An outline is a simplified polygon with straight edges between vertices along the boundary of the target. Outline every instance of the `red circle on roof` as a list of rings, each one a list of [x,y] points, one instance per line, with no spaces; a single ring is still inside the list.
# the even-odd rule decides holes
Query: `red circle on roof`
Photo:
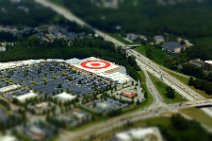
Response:
[[[82,61],[81,66],[88,69],[103,69],[107,68],[111,66],[111,63],[103,60],[89,60],[87,61],[83,62]]]

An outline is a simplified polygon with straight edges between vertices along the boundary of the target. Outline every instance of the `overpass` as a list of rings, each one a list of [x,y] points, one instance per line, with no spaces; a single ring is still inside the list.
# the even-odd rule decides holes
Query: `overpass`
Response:
[[[123,48],[124,50],[133,49],[137,47],[140,47],[142,45],[140,44],[130,44],[132,45],[127,45]]]
[[[168,108],[174,110],[184,109],[189,108],[195,107],[202,108],[212,107],[212,99],[202,99],[200,100],[196,100],[192,101],[182,102],[174,104],[171,104],[167,105]]]

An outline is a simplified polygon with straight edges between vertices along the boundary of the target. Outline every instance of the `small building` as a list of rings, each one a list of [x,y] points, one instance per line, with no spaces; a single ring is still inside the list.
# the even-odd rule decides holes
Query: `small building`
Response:
[[[205,63],[205,62],[199,59],[193,59],[195,60],[190,60],[188,63],[195,66],[196,67],[200,68],[204,67]]]
[[[89,105],[91,106],[87,105],[90,107],[94,108],[97,112],[102,112],[100,113],[106,114],[112,111],[114,111],[127,108],[128,106],[128,104],[122,102],[109,98],[102,100],[96,100],[92,102],[93,103]]]
[[[5,52],[6,51],[6,47],[4,47],[0,46],[0,52]]]
[[[177,40],[177,42],[181,44],[185,47],[188,48],[193,46],[193,42],[192,44],[189,40],[185,39],[182,39],[181,37],[178,37]]]
[[[3,136],[1,134],[0,136],[0,141],[17,141],[17,138],[11,135],[8,134]]]
[[[1,88],[0,89],[0,94],[5,94],[12,91],[19,90],[17,89],[21,88],[21,85],[11,85]]]
[[[29,130],[28,132],[28,136],[29,134],[31,138],[35,140],[41,140],[46,136],[45,131],[40,128],[36,126],[32,126]]]
[[[132,33],[128,33],[126,38],[133,41],[138,39],[139,37],[139,35]]]
[[[154,41],[156,45],[157,43],[157,45],[165,42],[165,38],[164,37],[160,35],[156,35],[155,37],[154,35]]]
[[[129,83],[133,80],[130,78],[131,77],[127,75],[119,72],[116,72],[112,73],[107,73],[106,75],[106,73],[99,75],[106,79],[110,80],[114,82],[116,82],[120,84],[124,84]]]
[[[32,110],[34,114],[42,114],[46,111],[50,110],[52,107],[52,103],[44,102],[40,102],[42,103],[39,103],[35,105],[33,105],[33,104],[29,106],[29,109]]]
[[[122,95],[123,96],[131,99],[137,96],[137,92],[136,91],[133,91],[129,92],[123,92]]]
[[[142,35],[140,35],[132,33],[128,33],[126,36],[126,40],[127,39],[131,41],[134,41],[140,39],[144,41],[147,41],[148,40],[146,36]]]
[[[148,41],[147,37],[143,35],[138,36],[140,37],[140,39],[144,41]]]
[[[14,97],[20,102],[23,103],[30,99],[37,97],[38,97],[38,95],[32,91],[29,91],[31,92],[18,96]]]
[[[124,132],[118,133],[112,138],[112,141],[132,141],[137,140],[142,141],[140,140],[145,141],[152,141],[154,138],[154,141],[163,141],[163,139],[160,132],[158,128],[154,127],[149,127],[151,128],[144,128],[132,129],[128,131]]]
[[[212,70],[212,61],[210,60],[206,61],[205,60],[206,69],[208,70]]]
[[[62,93],[55,96],[53,97],[59,100],[60,101],[65,102],[74,100],[76,97],[76,96],[69,94],[65,92]]]
[[[171,42],[166,42],[162,45],[163,49],[168,51],[168,52],[176,54],[181,53],[181,51],[183,48],[184,47],[180,44],[174,41],[169,41]]]
[[[14,43],[12,42],[1,42],[0,45],[0,52],[5,52],[7,49],[8,44],[10,46],[14,46]]]
[[[193,42],[192,44],[189,40],[184,40],[184,46],[188,48],[193,46]]]

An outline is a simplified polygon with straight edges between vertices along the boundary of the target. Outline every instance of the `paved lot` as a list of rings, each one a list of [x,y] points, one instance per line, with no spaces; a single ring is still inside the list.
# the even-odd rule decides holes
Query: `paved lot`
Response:
[[[95,78],[93,76],[81,73],[76,72],[64,64],[63,63],[49,62],[48,63],[44,63],[33,65],[34,66],[19,67],[13,70],[2,71],[1,74],[5,77],[10,78],[13,82],[29,87],[29,89],[35,90],[37,92],[41,94],[48,94],[49,96],[58,94],[64,91],[67,91],[74,94],[80,95],[93,94],[94,91],[103,90],[104,90],[108,87],[109,83],[104,80]],[[4,86],[5,84],[0,81],[0,86]]]

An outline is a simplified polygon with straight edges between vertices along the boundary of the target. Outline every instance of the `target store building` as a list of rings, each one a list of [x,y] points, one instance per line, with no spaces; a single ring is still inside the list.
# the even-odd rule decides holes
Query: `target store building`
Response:
[[[89,57],[91,58],[82,59],[82,60],[76,58],[65,61],[72,67],[82,72],[89,74],[91,74],[106,78],[107,78],[113,81],[117,81],[119,83],[126,83],[131,81],[131,78],[127,75],[119,72],[121,66],[120,66],[108,61],[93,57]]]

